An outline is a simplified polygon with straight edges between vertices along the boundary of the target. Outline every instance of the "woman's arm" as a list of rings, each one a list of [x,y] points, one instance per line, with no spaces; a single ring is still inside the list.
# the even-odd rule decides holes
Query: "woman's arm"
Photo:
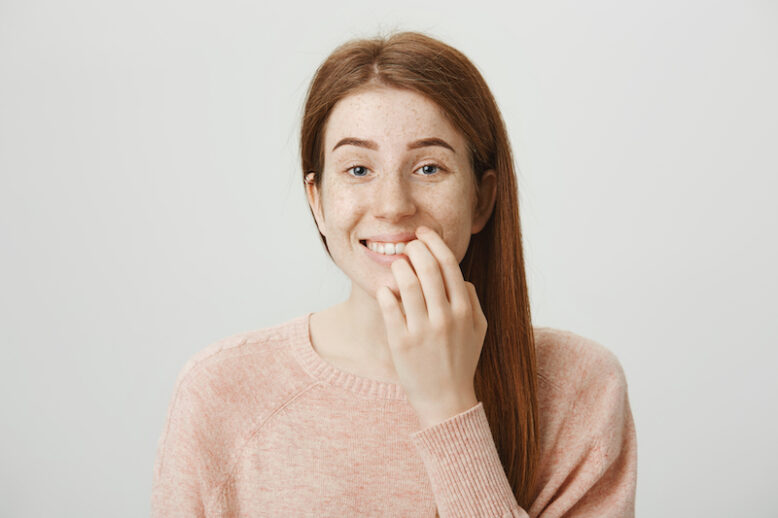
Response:
[[[177,381],[168,409],[166,421],[158,442],[157,455],[154,467],[151,506],[151,518],[165,518],[180,517],[197,518],[206,516],[206,504],[212,481],[212,474],[215,461],[213,455],[211,427],[207,424],[211,421],[207,395],[204,391],[204,383],[198,383],[198,372],[184,368]]]
[[[542,422],[544,438],[536,496],[529,510],[522,509],[518,504],[511,489],[494,443],[490,427],[481,403],[457,416],[412,434],[411,438],[424,462],[436,499],[440,518],[466,517],[517,518],[633,518],[634,514],[637,468],[637,451],[636,434],[628,398],[626,379],[618,361],[609,351],[591,363],[583,379],[571,380],[565,391],[546,392],[553,401],[552,409]]]

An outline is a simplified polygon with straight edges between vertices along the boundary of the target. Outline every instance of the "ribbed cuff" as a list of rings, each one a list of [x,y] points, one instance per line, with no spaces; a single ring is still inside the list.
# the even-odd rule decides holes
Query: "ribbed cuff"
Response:
[[[494,518],[504,516],[528,516],[519,507],[506,476],[498,454],[482,402],[478,402],[474,407],[444,421],[410,434],[411,439],[423,461],[429,476],[441,518],[450,517]]]

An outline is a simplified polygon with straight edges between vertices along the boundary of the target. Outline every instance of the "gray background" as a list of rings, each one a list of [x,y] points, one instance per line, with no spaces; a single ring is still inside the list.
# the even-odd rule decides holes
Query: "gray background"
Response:
[[[639,441],[637,516],[775,517],[778,456],[776,274],[778,92],[778,6],[770,1],[558,2],[352,2],[56,1],[0,0],[0,282],[1,326],[0,517],[148,516],[153,461],[176,375],[190,356],[218,338],[271,325],[345,299],[349,282],[325,255],[304,198],[297,158],[299,121],[305,90],[317,66],[336,45],[350,38],[395,29],[423,30],[464,51],[482,71],[504,113],[516,158],[534,323],[573,331],[601,342],[618,356],[626,372]]]

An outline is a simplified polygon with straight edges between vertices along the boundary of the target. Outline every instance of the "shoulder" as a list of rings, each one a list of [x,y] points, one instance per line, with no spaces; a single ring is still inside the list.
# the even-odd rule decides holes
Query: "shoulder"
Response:
[[[196,377],[206,372],[213,374],[225,369],[246,365],[254,360],[268,360],[279,348],[283,348],[292,340],[296,338],[295,334],[298,317],[279,324],[258,329],[239,332],[211,342],[188,358],[179,373],[179,381]]]
[[[604,382],[621,385],[626,391],[626,377],[622,366],[616,354],[599,342],[568,330],[542,326],[533,328],[534,332],[537,367],[539,382],[558,392],[569,393],[580,393]]]
[[[601,510],[601,516],[633,516],[637,463],[637,438],[629,401],[626,377],[620,361],[612,351],[597,341],[570,331],[546,327],[535,327],[535,334],[538,381],[538,401],[540,429],[540,461],[536,501],[532,506],[541,510],[552,505],[562,514],[573,507]]]
[[[298,339],[300,316],[276,325],[232,334],[212,342],[189,357],[180,370],[176,380],[173,398],[173,404],[180,400],[196,403],[202,413],[207,413],[220,419],[232,412],[242,411],[249,407],[255,412],[261,411],[262,405],[271,406],[288,395],[289,388],[284,376],[291,373],[288,355],[278,354],[293,341]]]
[[[169,405],[165,424],[158,440],[158,453],[155,465],[153,507],[160,512],[166,506],[176,504],[169,500],[171,494],[181,495],[185,492],[207,499],[209,491],[222,483],[242,450],[246,438],[254,428],[264,421],[289,394],[292,384],[283,379],[283,374],[284,356],[275,353],[295,338],[297,319],[274,326],[234,334],[215,341],[193,354],[180,369]]]
[[[535,329],[538,382],[538,396],[539,418],[544,431],[541,435],[541,448],[547,452],[556,449],[567,454],[578,451],[582,455],[588,451],[594,452],[603,465],[626,448],[630,449],[629,455],[635,455],[631,450],[635,440],[634,424],[629,401],[627,380],[622,365],[614,353],[599,342],[570,331],[545,327]]]

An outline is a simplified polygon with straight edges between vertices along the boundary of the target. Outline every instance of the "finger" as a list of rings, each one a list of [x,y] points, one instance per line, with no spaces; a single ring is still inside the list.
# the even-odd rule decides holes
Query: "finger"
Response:
[[[427,315],[430,320],[440,321],[443,316],[449,311],[450,306],[440,266],[437,259],[423,241],[417,239],[408,243],[403,252],[408,257],[419,280],[426,305]]]
[[[427,310],[424,298],[419,281],[406,258],[401,258],[392,262],[391,269],[394,275],[400,294],[405,313],[406,324],[408,331],[413,332],[423,327],[424,323],[427,319]]]
[[[476,288],[472,283],[465,281],[465,284],[468,290],[472,311],[473,321],[477,323],[482,324],[486,322],[486,318],[481,307]]]
[[[417,236],[423,241],[438,260],[448,295],[448,298],[452,311],[458,314],[466,313],[470,308],[470,298],[464,283],[465,282],[458,262],[452,251],[438,233],[428,227],[420,226],[417,230]]]
[[[386,286],[381,286],[376,293],[376,297],[383,316],[384,322],[389,343],[397,343],[396,339],[406,332],[406,325],[405,318],[401,310],[400,304],[393,292]]]

